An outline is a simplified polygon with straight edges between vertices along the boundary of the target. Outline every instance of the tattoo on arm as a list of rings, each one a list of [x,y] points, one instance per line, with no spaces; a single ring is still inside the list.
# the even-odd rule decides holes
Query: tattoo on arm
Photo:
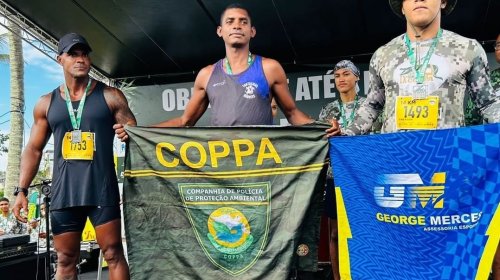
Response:
[[[121,91],[115,88],[107,88],[105,91],[105,99],[113,113],[117,123],[123,124],[136,125],[136,120],[128,105],[128,101],[127,100]]]

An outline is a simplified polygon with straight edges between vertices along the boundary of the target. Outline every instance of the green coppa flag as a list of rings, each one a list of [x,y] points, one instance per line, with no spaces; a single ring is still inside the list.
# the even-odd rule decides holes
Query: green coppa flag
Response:
[[[259,127],[201,128],[157,128],[127,127],[130,138],[125,165],[124,196],[124,215],[128,254],[132,279],[286,279],[292,268],[310,269],[314,270],[317,258],[317,238],[319,230],[319,216],[326,173],[327,140],[322,126],[282,127],[257,126]]]

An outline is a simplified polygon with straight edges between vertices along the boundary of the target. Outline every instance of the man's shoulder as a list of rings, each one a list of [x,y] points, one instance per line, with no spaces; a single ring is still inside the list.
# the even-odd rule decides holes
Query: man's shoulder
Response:
[[[38,107],[42,107],[45,109],[50,105],[51,101],[55,94],[54,92],[50,92],[41,96],[38,100],[36,106]]]
[[[211,74],[215,68],[215,65],[217,65],[217,63],[213,63],[215,64],[211,64],[206,66],[201,69],[200,68],[199,74]]]
[[[492,75],[499,77],[500,77],[500,67],[496,69],[491,71],[491,75],[494,76]]]
[[[475,39],[466,37],[458,34],[452,31],[447,30],[443,30],[442,43],[443,44],[445,48],[459,48],[465,50],[469,50],[475,53],[480,52],[484,52],[484,51],[480,43]]]
[[[358,101],[359,103],[363,103],[366,99],[366,96],[360,96],[358,93],[357,97],[358,95]]]
[[[338,100],[338,99],[328,103],[322,107],[319,114],[318,119],[322,121],[326,121],[333,118],[337,118],[339,116],[340,112],[340,104]]]
[[[394,55],[395,52],[399,52],[400,51],[396,51],[402,46],[404,38],[403,40],[404,33],[400,35],[394,38],[385,44],[379,47],[375,52],[373,56],[375,58],[382,58],[388,56]]]
[[[210,77],[211,77],[217,63],[213,64],[211,64],[204,67],[199,71],[195,80],[195,83],[196,87],[201,88],[205,88],[208,82]]]
[[[281,72],[283,68],[280,63],[276,60],[271,58],[265,57],[261,57],[262,61],[262,67],[266,76],[275,75],[277,72],[278,74],[281,69]]]
[[[263,66],[267,65],[276,66],[280,66],[281,68],[281,65],[277,60],[270,58],[262,56],[259,57],[261,57]]]
[[[324,112],[322,113],[327,114],[332,111],[338,111],[340,107],[340,103],[339,103],[338,99],[337,99],[333,101],[328,103],[322,107],[321,112]]]
[[[103,92],[105,96],[112,94],[118,94],[123,92],[118,88],[111,86],[105,84],[101,82],[97,82],[97,83],[95,87],[96,90],[99,86],[102,87],[102,92]],[[127,88],[127,86],[123,87],[126,88]]]
[[[17,219],[12,211],[9,211],[9,213],[7,217],[7,220],[16,221],[17,221]]]
[[[443,39],[448,40],[452,40],[458,42],[477,42],[475,39],[469,38],[458,34],[452,31],[443,29],[442,34]]]

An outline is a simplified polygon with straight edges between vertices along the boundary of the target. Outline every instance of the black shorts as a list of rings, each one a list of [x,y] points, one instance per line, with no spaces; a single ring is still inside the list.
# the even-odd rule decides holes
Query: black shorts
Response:
[[[120,206],[108,206],[104,207],[98,206],[83,206],[81,207],[72,207],[55,210],[51,210],[50,215],[52,229],[52,233],[56,235],[67,232],[82,232],[85,226],[87,216],[95,227],[116,219],[120,219]]]

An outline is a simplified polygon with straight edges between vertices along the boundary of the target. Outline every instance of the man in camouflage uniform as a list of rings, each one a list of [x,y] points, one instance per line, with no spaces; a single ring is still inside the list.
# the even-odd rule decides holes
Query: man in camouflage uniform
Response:
[[[497,68],[491,72],[491,77],[490,75],[492,85],[495,90],[500,90],[500,68]],[[499,34],[496,40],[494,48],[495,50],[495,54],[496,60],[499,64],[500,62],[500,34]]]
[[[349,60],[342,60],[335,65],[334,72],[335,85],[340,94],[340,99],[338,99],[325,105],[321,110],[319,115],[318,120],[323,121],[328,121],[332,119],[336,119],[342,127],[346,127],[353,121],[355,113],[359,106],[366,98],[357,95],[359,88],[358,84],[360,73],[359,69]]]
[[[347,135],[367,134],[380,113],[384,115],[382,133],[418,129],[435,129],[459,127],[464,126],[464,97],[469,90],[471,98],[486,122],[498,122],[500,118],[500,94],[493,91],[488,75],[488,67],[486,55],[480,44],[475,40],[466,38],[452,32],[440,29],[441,13],[448,14],[453,10],[457,0],[444,1],[438,0],[423,1],[391,0],[389,2],[394,12],[400,16],[405,15],[407,23],[407,33],[398,36],[375,52],[370,63],[370,80],[367,100],[362,104],[354,121],[350,126],[341,132]],[[411,103],[420,105],[421,112],[417,112],[416,106],[405,106]],[[426,119],[420,123],[418,119]]]
[[[335,65],[334,72],[335,85],[340,94],[340,98],[323,106],[319,114],[318,121],[329,122],[333,119],[337,120],[342,128],[348,127],[353,121],[357,110],[366,98],[358,95],[360,90],[358,84],[360,74],[360,70],[349,60],[342,60]],[[377,122],[372,126],[372,132],[376,132],[380,127],[381,123]]]
[[[368,133],[376,119],[383,113],[382,133],[423,129],[437,129],[461,127],[465,125],[464,102],[467,93],[469,93],[472,101],[481,116],[486,123],[500,122],[500,91],[494,91],[490,82],[486,55],[480,44],[475,40],[463,37],[450,31],[441,29],[441,14],[448,15],[456,5],[457,0],[430,0],[426,1],[408,0],[388,0],[393,12],[402,18],[406,18],[406,33],[399,36],[377,50],[370,61],[370,79],[367,100],[362,104],[354,121],[349,127],[341,130],[343,135],[356,135]],[[500,279],[500,256],[497,252],[494,264],[494,279]],[[335,135],[340,131],[329,130],[329,133]]]
[[[473,125],[482,124],[483,122],[479,114],[478,109],[474,105],[472,101],[469,96],[467,101],[465,115],[466,125]],[[490,79],[493,89],[497,91],[500,90],[500,67],[490,72]],[[495,53],[497,62],[500,63],[500,34],[499,34],[494,45]]]
[[[353,122],[357,110],[366,98],[358,95],[359,91],[358,83],[360,75],[359,69],[349,60],[342,60],[335,65],[334,72],[335,85],[340,95],[340,98],[325,105],[321,110],[319,114],[318,121],[329,122],[335,118],[343,129]],[[328,217],[329,245],[329,252],[333,275],[333,279],[340,279],[338,257],[338,232],[336,206],[332,171],[329,167],[325,195],[325,213]],[[374,128],[378,127],[374,124]]]

